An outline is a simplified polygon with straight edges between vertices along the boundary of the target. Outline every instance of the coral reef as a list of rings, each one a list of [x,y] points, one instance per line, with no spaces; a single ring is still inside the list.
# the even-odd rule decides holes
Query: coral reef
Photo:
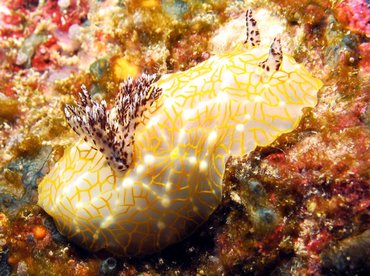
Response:
[[[369,242],[369,151],[370,123],[369,74],[370,70],[368,22],[369,15],[368,0],[263,1],[209,1],[146,0],[136,1],[60,1],[55,0],[41,1],[5,0],[0,3],[0,266],[0,275],[20,274],[120,275],[153,274],[229,275],[262,274],[365,274],[369,271],[367,250]],[[244,40],[244,21],[238,20],[247,8],[254,8],[257,15],[270,15],[264,20],[286,32],[282,37],[283,48],[324,82],[316,107],[305,111],[305,116],[296,130],[282,136],[270,146],[256,149],[249,155],[229,160],[225,177],[223,202],[206,223],[187,239],[159,253],[139,258],[115,258],[104,253],[92,254],[70,243],[59,233],[50,217],[37,204],[37,184],[76,139],[64,118],[62,110],[66,104],[71,104],[83,83],[91,90],[93,99],[105,99],[109,107],[121,82],[128,74],[153,73],[169,73],[188,69],[233,45],[237,39]]]

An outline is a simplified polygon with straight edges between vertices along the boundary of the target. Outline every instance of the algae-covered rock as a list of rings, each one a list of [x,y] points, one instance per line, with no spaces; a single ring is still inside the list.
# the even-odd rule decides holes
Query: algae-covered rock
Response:
[[[25,39],[20,48],[17,55],[16,60],[16,64],[20,66],[23,66],[27,68],[31,66],[31,60],[33,56],[35,53],[36,49],[39,45],[47,40],[47,35],[43,33],[37,34],[34,33]]]
[[[354,275],[364,275],[370,271],[370,230],[367,230],[359,235],[350,237],[340,241],[336,243],[324,251],[321,255],[323,267],[323,273],[329,275],[342,275],[347,274],[350,272]]]
[[[13,143],[11,147],[10,146],[10,151],[16,156],[33,155],[37,153],[40,149],[41,147],[41,143],[40,138],[32,134],[25,134],[23,135],[18,135],[13,141]]]
[[[3,171],[0,171],[5,177],[5,182],[1,182],[3,190],[6,189],[6,193],[0,194],[0,209],[2,212],[9,213],[15,216],[24,205],[33,204],[37,201],[35,197],[35,192],[37,188],[37,180],[44,175],[43,172],[43,168],[51,153],[51,147],[45,146],[37,150],[33,155],[18,157],[12,161],[5,167]],[[22,185],[21,192],[19,192],[19,185]]]
[[[0,93],[0,122],[3,118],[3,120],[14,121],[19,114],[19,105],[17,100],[4,95],[5,94]]]
[[[9,249],[6,250],[0,253],[0,275],[5,276],[11,276],[12,274],[12,267],[9,265],[7,260],[8,258],[9,253]]]

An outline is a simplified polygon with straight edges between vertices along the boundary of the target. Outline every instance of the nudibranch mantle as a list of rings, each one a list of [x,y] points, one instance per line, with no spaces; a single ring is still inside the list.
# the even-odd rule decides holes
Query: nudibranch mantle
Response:
[[[163,76],[154,84],[162,90],[162,94],[144,114],[136,129],[132,163],[126,172],[120,176],[108,165],[105,156],[82,140],[71,148],[43,180],[39,186],[39,205],[54,218],[60,232],[76,243],[93,251],[105,249],[119,255],[140,255],[158,251],[186,237],[208,218],[221,201],[222,189],[222,180],[226,162],[229,156],[249,153],[258,145],[267,145],[283,133],[291,131],[298,124],[302,108],[316,105],[316,94],[322,85],[321,81],[313,77],[303,66],[296,63],[292,57],[284,54],[279,70],[270,72],[261,69],[261,65],[268,56],[269,49],[262,47],[247,48],[243,44],[230,52],[215,56],[186,71]]]

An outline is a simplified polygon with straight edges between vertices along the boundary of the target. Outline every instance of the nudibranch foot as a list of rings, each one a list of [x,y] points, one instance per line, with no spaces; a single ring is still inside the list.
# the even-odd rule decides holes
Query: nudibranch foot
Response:
[[[73,130],[92,146],[101,152],[105,155],[108,163],[117,173],[124,173],[129,167],[132,161],[135,128],[142,119],[143,112],[148,109],[153,102],[161,95],[162,90],[153,84],[159,78],[155,75],[151,75],[143,74],[136,80],[129,78],[121,84],[120,89],[113,108],[107,112],[107,106],[105,100],[100,103],[92,100],[85,86],[82,86],[82,90],[79,94],[80,103],[75,106],[67,105],[64,110],[66,119]]]

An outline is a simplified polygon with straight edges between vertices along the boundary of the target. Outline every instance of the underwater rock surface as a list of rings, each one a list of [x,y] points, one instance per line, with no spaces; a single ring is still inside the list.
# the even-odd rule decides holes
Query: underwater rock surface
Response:
[[[370,125],[370,67],[368,26],[369,6],[366,0],[336,1],[321,0],[309,1],[206,1],[113,1],[11,1],[5,0],[0,5],[0,104],[0,149],[0,247],[2,251],[0,265],[1,274],[40,275],[44,274],[97,275],[175,274],[201,275],[287,274],[364,274],[370,269],[364,251],[369,247]],[[228,23],[242,16],[247,8],[253,8],[258,15],[269,15],[266,20],[277,20],[284,29],[282,37],[283,48],[324,82],[316,108],[305,110],[305,116],[296,130],[280,137],[270,146],[256,149],[249,155],[229,160],[225,177],[223,202],[207,222],[186,240],[159,253],[141,258],[115,258],[105,253],[92,254],[68,242],[57,231],[49,216],[36,204],[38,183],[76,138],[69,129],[62,113],[63,105],[72,103],[82,84],[94,89],[94,99],[107,99],[108,105],[118,92],[119,83],[129,75],[137,75],[144,71],[166,73],[187,69],[210,57],[215,46],[210,41],[223,41],[214,38],[220,29],[226,32],[244,29],[244,20],[238,25]],[[240,32],[240,43],[245,39],[244,32]]]

